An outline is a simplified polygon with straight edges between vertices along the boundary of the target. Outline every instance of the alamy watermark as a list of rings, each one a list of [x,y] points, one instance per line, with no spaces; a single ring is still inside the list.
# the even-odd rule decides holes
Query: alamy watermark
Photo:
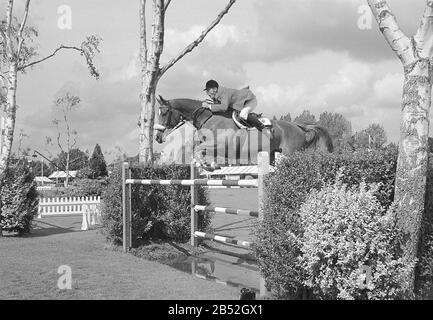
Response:
[[[57,12],[59,16],[57,21],[57,25],[59,29],[64,30],[71,30],[72,28],[72,10],[70,6],[68,5],[62,5],[58,7]]]
[[[72,289],[72,270],[70,266],[66,265],[62,265],[58,267],[57,273],[61,275],[58,279],[57,284],[58,288],[61,290],[68,290]]]
[[[363,265],[360,269],[360,275],[358,281],[358,285],[361,290],[366,289],[368,289],[371,283],[372,273],[371,267],[366,265]]]
[[[196,134],[189,127],[185,126],[178,129],[175,134],[167,136],[161,154],[162,162],[166,163],[185,164],[190,164],[193,158],[203,163],[223,163],[227,160],[231,164],[245,165],[256,162],[258,153],[262,151],[270,153],[271,149],[270,136],[270,132],[266,130],[261,132],[257,130],[246,131],[242,130],[226,129],[209,130],[203,129],[199,130]]]
[[[370,30],[372,29],[373,21],[373,16],[370,7],[367,5],[362,5],[358,7],[358,11],[357,11],[360,16],[357,21],[357,25],[360,30]]]

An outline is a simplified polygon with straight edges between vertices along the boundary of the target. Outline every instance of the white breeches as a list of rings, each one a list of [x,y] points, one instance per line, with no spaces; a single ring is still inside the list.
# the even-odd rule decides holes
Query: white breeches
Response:
[[[240,117],[245,120],[247,120],[248,116],[248,114],[254,110],[257,106],[257,99],[255,98],[246,102],[243,109],[240,112]]]

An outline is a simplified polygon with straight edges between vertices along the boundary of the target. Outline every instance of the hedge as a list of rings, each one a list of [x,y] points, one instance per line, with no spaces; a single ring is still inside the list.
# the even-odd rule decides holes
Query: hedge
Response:
[[[190,238],[190,213],[191,203],[190,188],[182,186],[153,186],[133,185],[131,198],[132,204],[132,243],[134,247],[141,240],[155,240],[185,242]],[[122,213],[122,191],[121,170],[117,167],[110,176],[107,187],[102,196],[102,211],[103,231],[108,241],[117,245],[122,244],[122,232],[123,228]],[[154,168],[139,166],[132,166],[132,177],[151,179],[189,179],[190,173],[190,166],[169,165]],[[210,226],[212,214],[207,213],[199,215],[198,224],[200,230],[206,230]],[[207,189],[198,187],[198,203],[209,204]]]

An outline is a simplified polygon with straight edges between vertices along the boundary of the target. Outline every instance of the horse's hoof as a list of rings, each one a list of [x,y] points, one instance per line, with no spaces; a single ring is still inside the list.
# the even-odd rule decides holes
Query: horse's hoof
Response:
[[[221,166],[217,164],[214,162],[211,163],[211,168],[213,168],[213,170],[217,170],[221,169]]]
[[[204,169],[204,170],[208,172],[212,172],[216,170],[211,166],[206,166],[202,168]]]

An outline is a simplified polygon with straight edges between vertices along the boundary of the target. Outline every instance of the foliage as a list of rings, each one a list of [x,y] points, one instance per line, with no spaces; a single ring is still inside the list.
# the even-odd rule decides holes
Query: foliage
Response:
[[[34,176],[26,166],[17,164],[9,167],[2,176],[2,189],[0,190],[1,200],[0,229],[11,232],[17,232],[21,235],[30,232],[32,221],[37,214],[38,202],[36,187],[34,180]]]
[[[314,115],[315,114],[310,113],[310,111],[306,110],[304,110],[301,114],[294,119],[294,122],[310,124],[311,123],[316,123],[316,119]]]
[[[100,144],[96,144],[96,145],[93,152],[89,162],[89,167],[91,171],[91,178],[108,176],[107,167],[103,154],[99,145]]]
[[[386,133],[382,125],[378,124],[370,124],[367,128],[361,131],[356,133],[353,137],[351,143],[354,149],[360,149],[364,148],[375,149],[380,149],[384,147],[387,141]]]
[[[268,284],[278,297],[292,297],[305,292],[302,287],[302,272],[296,261],[300,254],[300,249],[296,241],[296,237],[301,236],[302,228],[298,213],[299,209],[313,190],[319,190],[327,183],[331,183],[335,180],[338,170],[341,169],[343,174],[341,181],[350,187],[358,185],[363,179],[368,183],[378,183],[379,187],[374,193],[383,208],[387,209],[392,203],[394,195],[394,185],[397,155],[395,148],[380,151],[333,154],[324,153],[300,152],[281,158],[276,167],[276,171],[268,176],[265,184],[266,194],[263,205],[264,217],[263,221],[254,229],[254,233],[257,238],[257,244],[254,249],[260,268]]]
[[[291,122],[292,120],[290,113],[288,113],[285,115],[280,117],[280,120]]]
[[[367,191],[367,185],[363,181],[359,187],[348,189],[338,177],[335,183],[327,185],[319,191],[313,191],[299,211],[301,223],[304,231],[299,238],[301,254],[299,258],[300,263],[306,275],[304,282],[305,286],[313,289],[315,296],[322,299],[343,299],[347,300],[360,299],[393,299],[405,297],[406,286],[409,281],[415,262],[403,260],[401,247],[402,233],[395,228],[396,218],[392,205],[387,213],[375,196],[378,187],[371,186]],[[371,276],[362,271],[371,269]]]
[[[352,127],[351,122],[342,115],[338,113],[325,112],[320,114],[318,124],[328,129],[330,134],[336,150],[342,150],[346,149],[346,145],[352,134]]]
[[[153,186],[133,185],[132,190],[132,237],[133,245],[137,245],[139,240],[169,240],[181,242],[187,241],[190,236],[190,215],[191,203],[190,188],[179,186]],[[117,244],[122,244],[122,184],[120,168],[116,168],[110,176],[108,186],[102,196],[102,209],[103,231],[108,241]],[[188,179],[190,174],[190,166],[169,166],[154,167],[132,166],[132,177],[146,177],[146,179]],[[198,226],[200,230],[205,230],[210,226],[212,214],[207,213],[199,215]],[[203,188],[198,188],[198,203],[208,205],[207,190]]]
[[[87,153],[82,151],[78,148],[75,148],[70,150],[69,154],[70,158],[69,165],[69,170],[78,170],[82,169],[86,167],[89,160],[88,154]],[[65,168],[66,164],[67,154],[68,153],[62,150],[53,161],[59,168],[57,168],[52,165],[51,166],[54,170],[55,171],[60,171]]]
[[[80,178],[76,178],[70,183],[68,187],[58,187],[54,189],[48,190],[42,190],[38,191],[39,195],[42,197],[52,198],[57,197],[80,197],[101,196],[108,184],[108,181],[105,179],[94,179]]]

